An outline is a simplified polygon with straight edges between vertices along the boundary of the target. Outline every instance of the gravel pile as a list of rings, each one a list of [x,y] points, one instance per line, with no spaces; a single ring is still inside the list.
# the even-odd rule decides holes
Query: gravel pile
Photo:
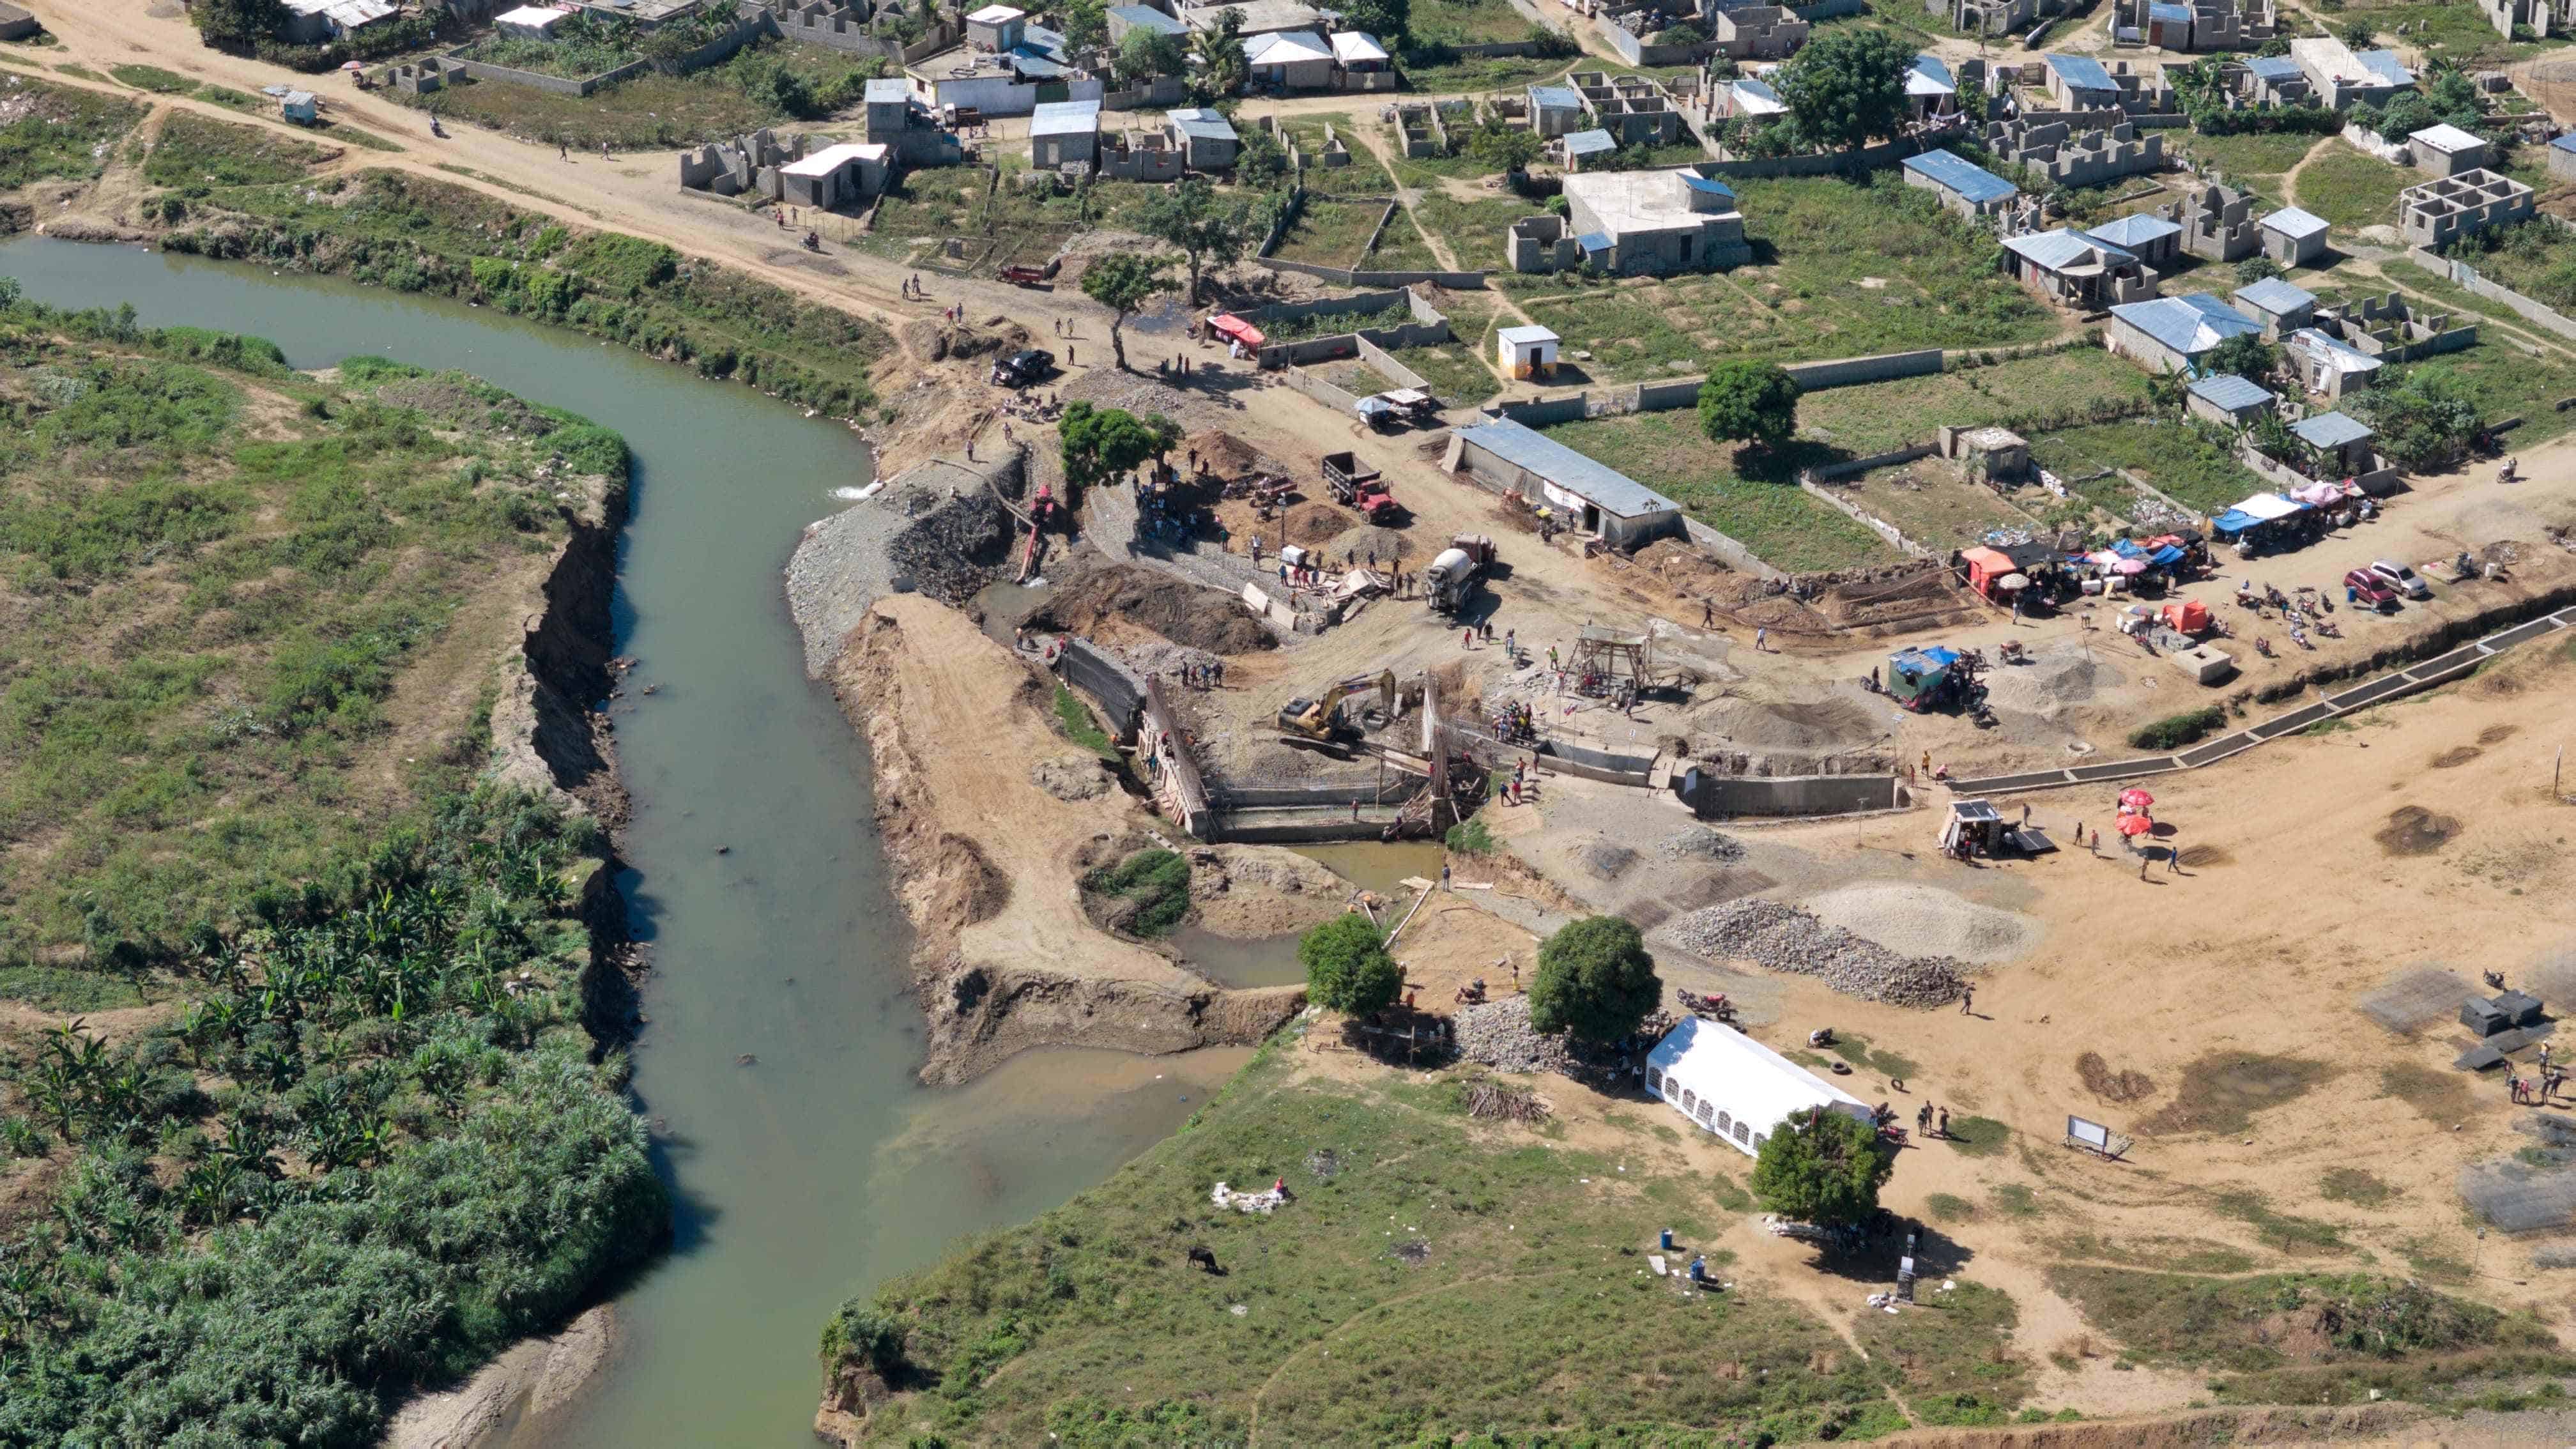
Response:
[[[974,491],[935,500],[895,535],[888,546],[891,561],[916,589],[954,607],[963,604],[995,578],[1011,556],[1015,521],[999,501],[983,491]]]
[[[2040,923],[2016,913],[1972,902],[1939,887],[1910,883],[1879,882],[1850,885],[1808,899],[1805,904],[1828,929],[1844,929],[1902,955],[1988,964],[2004,962],[2028,954],[2041,935]]]
[[[1698,860],[1730,862],[1742,859],[1745,853],[1743,845],[1732,837],[1704,825],[1694,825],[1660,841],[1658,852],[1667,860]]]
[[[1526,997],[1517,996],[1461,1008],[1453,1018],[1455,1045],[1462,1056],[1508,1073],[1564,1072],[1570,1064],[1563,1037],[1543,1035],[1532,1026]]]
[[[820,678],[875,599],[908,586],[948,596],[926,583],[916,566],[938,539],[962,540],[983,531],[969,526],[973,505],[935,523],[930,519],[952,504],[948,494],[985,496],[985,474],[1001,476],[1007,488],[1017,491],[1018,465],[1010,462],[969,466],[933,460],[891,478],[877,498],[848,507],[810,526],[786,569],[786,592],[805,644],[808,672]],[[1010,535],[1008,514],[987,500],[991,526],[1002,530],[995,563],[1007,557]],[[963,571],[949,578],[951,563],[938,568],[951,587],[966,584]],[[981,587],[988,575],[978,568],[960,598]]]
[[[1912,957],[1895,952],[1784,903],[1762,899],[1744,899],[1697,911],[1671,924],[1673,938],[1687,949],[1714,960],[1747,959],[1769,970],[1817,977],[1837,991],[1866,1000],[1921,1010],[1956,1002],[1965,986],[1962,963],[1948,957]]]

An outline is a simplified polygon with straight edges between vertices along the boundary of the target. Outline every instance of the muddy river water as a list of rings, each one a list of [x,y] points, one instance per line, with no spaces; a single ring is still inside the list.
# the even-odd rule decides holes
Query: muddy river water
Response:
[[[1154,1061],[1094,1051],[1026,1054],[970,1088],[936,1094],[916,1085],[919,1020],[903,981],[906,933],[873,838],[866,757],[826,692],[806,681],[779,574],[804,524],[838,507],[831,491],[870,478],[868,451],[847,429],[619,348],[458,304],[138,250],[23,238],[0,246],[0,268],[37,300],[69,307],[134,303],[145,326],[184,324],[269,337],[302,369],[363,353],[472,372],[527,398],[573,410],[624,434],[636,456],[635,509],[622,546],[616,649],[639,660],[635,682],[661,686],[618,707],[617,744],[635,804],[623,886],[653,962],[634,1074],[637,1106],[655,1121],[658,1164],[678,1202],[673,1249],[621,1291],[617,1349],[579,1405],[514,1439],[574,1449],[660,1444],[806,1446],[817,1392],[816,1333],[841,1298],[929,1262],[954,1235],[1019,1220],[1060,1202],[1176,1127],[1249,1053],[1229,1050]]]

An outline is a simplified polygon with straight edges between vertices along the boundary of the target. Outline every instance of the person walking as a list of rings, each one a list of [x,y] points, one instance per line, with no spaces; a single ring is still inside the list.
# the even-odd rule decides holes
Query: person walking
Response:
[[[1973,1008],[1973,986],[1963,986],[1961,1015],[1974,1015]]]
[[[1917,1115],[1917,1132],[1921,1135],[1929,1135],[1934,1107],[1927,1101],[1919,1107]]]
[[[1757,626],[1756,647],[1757,652],[1767,652],[1767,627]]]
[[[1440,888],[1445,892],[1450,891],[1451,873],[1451,867],[1445,860],[1441,869]]]
[[[1921,761],[1921,770],[1926,777],[1931,773],[1932,763],[1930,752],[1927,748],[1922,752]]]
[[[568,145],[564,143],[559,143],[559,158],[567,163],[569,162]]]
[[[1938,1109],[1938,1121],[1936,1135],[1944,1139],[1949,1138],[1949,1110],[1946,1106]]]
[[[2152,849],[2141,848],[2138,852],[2140,861],[2139,874],[2138,878],[2144,882],[2148,877],[2148,872],[2154,860]]]
[[[1507,629],[1504,644],[1506,655],[1516,660],[1517,656],[1516,645],[1516,629]]]
[[[1704,598],[1702,604],[1702,622],[1701,626],[1704,630],[1713,627],[1713,600]]]
[[[604,161],[611,160],[612,158],[609,146],[604,139],[601,146],[601,154]]]
[[[1474,646],[1475,631],[1472,625],[1462,629],[1462,649],[1472,650]]]

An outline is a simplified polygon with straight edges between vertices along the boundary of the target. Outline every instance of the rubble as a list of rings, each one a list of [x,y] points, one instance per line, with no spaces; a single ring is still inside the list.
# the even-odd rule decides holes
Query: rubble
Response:
[[[890,560],[915,589],[953,607],[961,606],[994,579],[995,571],[1007,565],[1014,537],[1013,518],[998,500],[983,492],[959,492],[931,503],[894,537],[888,548]]]
[[[1667,860],[1700,860],[1731,862],[1742,859],[1745,853],[1743,845],[1732,837],[1705,825],[1693,825],[1658,843],[1658,853]]]
[[[1671,924],[1671,935],[1684,948],[1713,960],[1748,959],[1768,970],[1818,977],[1837,991],[1866,1000],[1923,1010],[1956,1002],[1966,987],[1964,965],[1949,957],[1909,957],[1822,922],[1809,913],[1780,902],[1756,898],[1735,901],[1697,911]]]
[[[1030,771],[1033,782],[1056,799],[1070,801],[1096,798],[1106,793],[1110,783],[1098,758],[1089,756],[1071,756],[1052,759],[1042,759],[1032,765]]]
[[[1517,996],[1461,1008],[1453,1018],[1455,1042],[1461,1056],[1502,1071],[1515,1073],[1564,1072],[1570,1064],[1565,1036],[1540,1034],[1531,1023],[1527,998]]]

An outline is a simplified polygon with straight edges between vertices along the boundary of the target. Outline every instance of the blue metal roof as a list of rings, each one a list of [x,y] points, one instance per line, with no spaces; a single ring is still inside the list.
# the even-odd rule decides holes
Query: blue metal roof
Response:
[[[1606,465],[1517,422],[1503,419],[1455,429],[1457,436],[1622,518],[1679,511],[1680,504]]]
[[[1097,100],[1038,103],[1034,108],[1029,133],[1031,137],[1051,135],[1096,134],[1100,126],[1101,101]]]
[[[2393,50],[2381,48],[2356,53],[2355,60],[2362,68],[2384,83],[2395,86],[2410,86],[2416,78]]]
[[[2576,131],[2553,139],[2549,144],[2552,148],[2576,153]]]
[[[1068,68],[1064,62],[1043,50],[1023,45],[1007,51],[1007,60],[1014,72],[1024,77],[1043,78],[1057,78],[1068,74]]]
[[[1528,91],[1533,108],[1543,109],[1582,110],[1582,101],[1578,92],[1571,87],[1557,86],[1531,86]]]
[[[1686,188],[1706,194],[1719,195],[1732,199],[1738,194],[1722,180],[1685,171],[1679,174]]]
[[[2238,291],[2237,300],[2278,316],[2315,303],[2316,296],[2281,277],[2264,278]]]
[[[1588,254],[1597,255],[1609,252],[1614,244],[1606,232],[1588,232],[1581,234],[1576,238],[1579,248]]]
[[[2267,82],[2277,82],[2302,78],[2304,74],[2296,62],[2286,57],[2254,57],[2245,62],[2251,74]]]
[[[2085,90],[2116,90],[2117,86],[2107,70],[2097,58],[2051,53],[2044,57],[2046,65],[2070,87]]]
[[[2188,24],[2192,18],[2192,11],[2186,6],[2174,4],[2151,3],[2148,8],[2149,19],[2156,22]]]
[[[1570,157],[1615,152],[1618,144],[1606,129],[1593,129],[1565,135],[1564,140],[1565,153]]]
[[[1174,110],[1167,114],[1167,118],[1183,135],[1193,139],[1231,141],[1239,139],[1236,131],[1222,114],[1208,109],[1193,108]]]
[[[2111,307],[2112,315],[2185,357],[2197,357],[2231,336],[2260,332],[2260,325],[2208,293],[2192,293]]]
[[[1936,80],[1946,86],[1955,87],[1955,79],[1947,65],[1938,57],[1929,53],[1918,53],[1912,61],[1911,72]]]
[[[2318,449],[2334,449],[2376,436],[2374,430],[2357,420],[2339,411],[2331,411],[2309,417],[2291,425],[2291,431],[2303,441]]]
[[[2311,213],[2295,207],[2286,207],[2262,217],[2259,225],[2296,239],[2326,232],[2329,223]]]
[[[2191,383],[2188,392],[2221,409],[2231,413],[2268,406],[2276,400],[2276,395],[2240,375],[2232,374],[2219,374]]]
[[[1132,27],[1144,29],[1152,33],[1166,35],[1181,35],[1187,33],[1187,27],[1164,12],[1145,5],[1126,5],[1109,9],[1106,13]]]
[[[2024,235],[2006,239],[2003,244],[2009,250],[2040,267],[2056,271],[2099,253],[2113,261],[2135,261],[2135,256],[2118,247],[2100,242],[2080,231],[2063,227],[2049,232]]]
[[[2131,249],[2140,248],[2181,232],[2182,228],[2176,223],[2151,213],[2141,213],[2117,219],[2101,226],[2086,229],[2087,234],[2100,241],[2116,247]]]
[[[2001,200],[2017,194],[2018,188],[2011,183],[1971,163],[1951,151],[1945,149],[1905,158],[1901,164],[1904,169],[1924,176],[1946,189],[1973,203],[1982,204]]]

